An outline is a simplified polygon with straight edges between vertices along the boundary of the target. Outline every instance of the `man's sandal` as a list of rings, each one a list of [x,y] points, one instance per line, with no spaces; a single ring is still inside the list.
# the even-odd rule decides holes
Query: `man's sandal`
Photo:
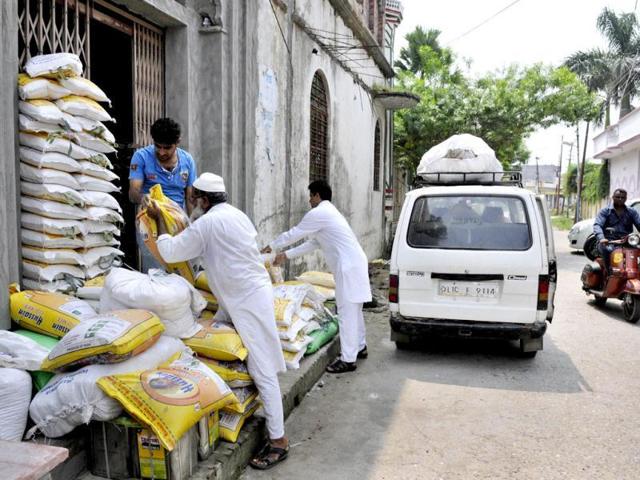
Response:
[[[333,363],[326,367],[326,371],[333,374],[343,373],[350,372],[356,370],[357,366],[355,362],[345,362],[340,359],[336,359]]]
[[[286,459],[288,455],[289,447],[284,448],[274,447],[268,442],[253,459],[250,460],[249,465],[255,469],[266,470],[271,468]]]

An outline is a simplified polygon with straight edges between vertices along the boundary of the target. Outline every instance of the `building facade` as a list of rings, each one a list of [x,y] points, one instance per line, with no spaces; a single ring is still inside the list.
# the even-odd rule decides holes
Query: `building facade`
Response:
[[[5,201],[0,206],[0,284],[5,285],[20,279],[19,192],[16,76],[27,59],[34,54],[66,51],[78,54],[85,65],[85,75],[101,87],[112,100],[111,114],[118,122],[109,126],[119,143],[117,158],[112,159],[123,190],[118,200],[125,210],[126,223],[121,238],[128,262],[136,261],[134,211],[127,198],[129,160],[135,149],[150,143],[149,127],[157,117],[171,116],[183,126],[182,146],[194,156],[199,171],[210,171],[224,175],[231,203],[246,212],[256,225],[261,245],[298,222],[308,209],[308,181],[324,177],[334,187],[334,203],[349,221],[369,258],[382,254],[390,225],[383,195],[392,183],[392,114],[375,100],[376,87],[391,85],[393,44],[396,26],[402,18],[399,1],[361,0],[5,0],[0,3],[1,36],[3,43],[0,100],[4,117],[0,131],[0,148],[3,177],[0,186]],[[322,266],[318,253],[293,265],[294,270]],[[6,319],[7,288],[1,288],[0,301]]]

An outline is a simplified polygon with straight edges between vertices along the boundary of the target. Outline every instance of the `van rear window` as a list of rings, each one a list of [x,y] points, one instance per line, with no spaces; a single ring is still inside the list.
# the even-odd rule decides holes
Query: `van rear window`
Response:
[[[531,245],[531,233],[525,206],[521,198],[504,196],[482,196],[423,196],[415,201],[411,215],[407,239],[408,244],[412,247],[423,248],[489,250],[527,250]]]

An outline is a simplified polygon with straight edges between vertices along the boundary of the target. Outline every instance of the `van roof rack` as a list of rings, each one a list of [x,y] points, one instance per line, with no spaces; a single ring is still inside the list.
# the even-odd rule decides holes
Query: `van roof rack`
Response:
[[[511,186],[523,187],[522,180],[522,175],[520,171],[513,171],[491,172],[483,171],[485,172],[442,172],[424,173],[415,177],[413,184],[413,188],[428,186],[449,186],[472,185],[488,185]],[[486,178],[491,175],[490,179]]]

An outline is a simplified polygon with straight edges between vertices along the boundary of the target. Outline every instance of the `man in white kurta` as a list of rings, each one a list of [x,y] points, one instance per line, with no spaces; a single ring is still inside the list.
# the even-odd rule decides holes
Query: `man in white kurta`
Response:
[[[247,361],[248,370],[258,390],[263,403],[270,442],[251,463],[258,468],[268,468],[287,457],[288,442],[285,437],[282,401],[277,374],[286,370],[274,314],[273,288],[256,243],[257,233],[251,221],[244,213],[227,203],[223,178],[210,173],[203,173],[194,183],[197,204],[205,213],[182,232],[174,237],[166,234],[161,234],[157,241],[158,251],[168,264],[201,257],[206,271],[209,287],[217,299],[221,308],[228,314],[249,353]],[[149,215],[157,220],[160,234],[167,230],[153,204],[147,210]]]
[[[299,224],[275,238],[264,251],[280,250],[304,238],[308,239],[299,246],[278,254],[274,263],[279,263],[286,259],[292,259],[310,252],[317,248],[321,248],[329,268],[334,275],[336,286],[336,301],[338,312],[341,349],[341,357],[326,368],[329,373],[340,373],[356,370],[356,358],[366,358],[366,334],[362,309],[363,303],[372,300],[368,274],[368,260],[355,235],[344,217],[331,202],[332,193],[329,185],[323,181],[316,181],[309,184],[311,210],[303,217]]]

